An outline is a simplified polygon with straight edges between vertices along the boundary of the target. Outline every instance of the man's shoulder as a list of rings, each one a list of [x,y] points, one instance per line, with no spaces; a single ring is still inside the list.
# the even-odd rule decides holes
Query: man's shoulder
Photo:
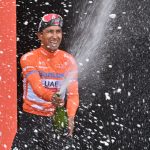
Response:
[[[69,64],[76,65],[77,63],[75,57],[71,54],[65,51],[61,50],[60,49],[61,54],[61,58],[63,58],[63,60],[69,62]]]
[[[37,57],[38,53],[38,49],[34,49],[34,50],[28,52],[23,55],[22,54],[21,60],[31,60]]]
[[[59,50],[59,53],[65,58],[74,58],[74,56],[68,52],[63,50]]]

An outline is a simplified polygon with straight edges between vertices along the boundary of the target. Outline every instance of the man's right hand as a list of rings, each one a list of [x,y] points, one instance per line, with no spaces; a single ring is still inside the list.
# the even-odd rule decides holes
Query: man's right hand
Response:
[[[52,104],[56,106],[56,107],[59,106],[63,106],[64,104],[64,102],[60,97],[58,93],[55,93],[52,97]]]

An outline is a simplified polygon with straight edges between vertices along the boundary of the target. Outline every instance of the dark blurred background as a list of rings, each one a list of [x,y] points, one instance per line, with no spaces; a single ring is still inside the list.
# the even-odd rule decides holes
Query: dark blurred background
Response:
[[[150,0],[117,0],[111,13],[116,14],[116,18],[111,20],[108,28],[105,34],[105,40],[102,54],[97,54],[94,59],[90,64],[91,73],[84,76],[79,76],[80,107],[77,113],[76,121],[75,138],[77,142],[76,149],[87,150],[105,149],[110,150],[150,150],[150,69],[150,36],[149,32],[150,28]],[[18,79],[18,126],[21,121],[22,101],[22,78],[20,65],[19,61],[21,56],[25,53],[35,48],[39,47],[40,44],[36,36],[38,25],[43,14],[53,12],[62,15],[64,19],[64,28],[63,26],[64,37],[61,46],[61,48],[67,51],[67,49],[73,29],[80,14],[83,9],[83,4],[87,3],[87,7],[97,1],[95,0],[48,0],[27,0],[29,1],[21,0],[17,0],[17,37]],[[99,65],[99,59],[103,57],[107,59],[103,65]],[[87,82],[83,82],[84,79]]]

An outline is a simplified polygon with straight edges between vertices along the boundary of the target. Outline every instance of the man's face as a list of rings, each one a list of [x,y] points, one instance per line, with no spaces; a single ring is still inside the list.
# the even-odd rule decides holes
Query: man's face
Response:
[[[38,33],[38,37],[41,41],[41,43],[42,47],[51,52],[52,52],[56,51],[59,47],[62,39],[62,29],[58,26],[50,26],[46,28],[40,33]]]

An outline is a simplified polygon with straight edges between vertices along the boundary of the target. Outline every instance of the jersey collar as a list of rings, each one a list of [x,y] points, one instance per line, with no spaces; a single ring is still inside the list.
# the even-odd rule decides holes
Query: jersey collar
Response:
[[[49,52],[42,47],[40,47],[40,50],[43,55],[49,57],[55,57],[59,50],[56,50],[56,51],[52,53],[53,52]]]

